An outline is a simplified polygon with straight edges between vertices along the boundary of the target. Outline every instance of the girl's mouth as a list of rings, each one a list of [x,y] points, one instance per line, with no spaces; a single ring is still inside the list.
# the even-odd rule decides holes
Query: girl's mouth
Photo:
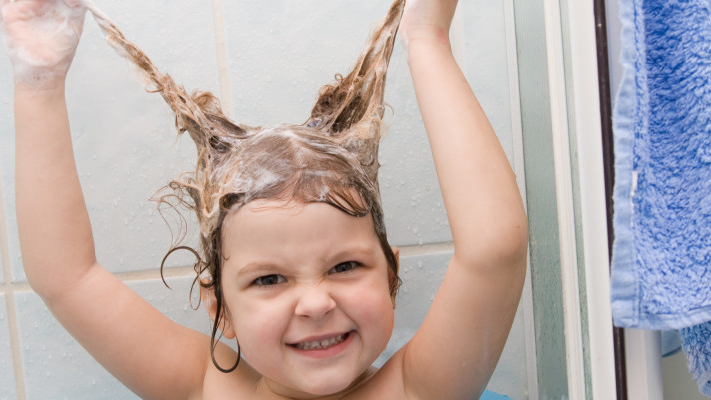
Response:
[[[328,338],[317,340],[308,341],[297,343],[290,345],[300,350],[322,350],[330,348],[339,344],[345,341],[349,337],[350,331],[345,333]]]

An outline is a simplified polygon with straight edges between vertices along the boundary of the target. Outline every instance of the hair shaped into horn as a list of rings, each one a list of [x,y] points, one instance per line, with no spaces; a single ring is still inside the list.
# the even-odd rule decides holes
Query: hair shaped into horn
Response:
[[[391,6],[385,18],[381,20],[374,31],[351,72],[345,76],[337,75],[335,83],[327,85],[321,88],[319,97],[305,125],[322,128],[327,135],[337,140],[341,145],[357,155],[359,160],[372,180],[377,182],[377,171],[379,167],[377,159],[379,142],[383,135],[384,93],[387,72],[401,18],[404,10],[405,0],[396,0]]]
[[[225,132],[238,138],[243,136],[247,130],[252,128],[231,122],[222,111],[219,100],[211,92],[195,91],[191,94],[187,93],[183,86],[176,84],[168,74],[161,73],[154,65],[146,54],[127,39],[112,20],[90,0],[84,0],[85,7],[92,13],[95,20],[104,34],[108,44],[116,50],[118,54],[132,62],[138,69],[148,91],[160,93],[166,102],[172,109],[177,117],[175,123],[179,133],[188,132],[195,143],[199,152],[210,147],[223,150],[232,141],[229,137],[225,138]]]

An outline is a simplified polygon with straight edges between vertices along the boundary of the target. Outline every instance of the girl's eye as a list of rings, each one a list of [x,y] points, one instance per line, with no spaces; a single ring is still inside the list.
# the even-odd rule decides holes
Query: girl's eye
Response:
[[[359,265],[357,262],[353,261],[349,261],[347,262],[341,263],[332,268],[330,272],[333,273],[342,273],[351,271],[357,268]]]
[[[282,283],[286,281],[284,277],[280,275],[274,274],[266,275],[258,278],[253,281],[256,286],[271,286]]]

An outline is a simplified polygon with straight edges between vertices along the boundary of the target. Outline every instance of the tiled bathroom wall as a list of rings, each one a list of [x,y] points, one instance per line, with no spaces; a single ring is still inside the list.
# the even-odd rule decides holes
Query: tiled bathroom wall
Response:
[[[305,122],[320,86],[331,81],[336,72],[348,73],[374,22],[386,13],[390,0],[214,1],[161,0],[112,2],[97,0],[97,5],[115,20],[124,33],[150,56],[155,64],[190,89],[210,90],[219,95],[237,121],[253,125]],[[191,258],[179,254],[170,258],[166,275],[172,290],[162,284],[157,267],[171,243],[171,232],[149,198],[179,172],[190,169],[196,157],[188,137],[176,139],[172,114],[159,96],[146,93],[128,65],[106,45],[95,23],[87,16],[84,34],[68,79],[67,94],[76,159],[91,218],[100,262],[173,320],[206,333],[211,326],[204,310],[191,310],[189,295],[192,279]],[[22,267],[14,209],[14,167],[11,66],[5,56],[0,56],[0,263],[0,399],[131,399],[137,397],[101,368],[61,327],[27,283]],[[387,112],[388,135],[381,147],[381,185],[389,239],[401,249],[403,285],[397,301],[395,333],[380,362],[405,343],[417,328],[435,294],[451,253],[451,235],[402,49],[398,46],[392,58],[386,100],[393,108]],[[518,129],[515,93],[515,60],[511,60],[512,40],[506,29],[513,23],[503,3],[482,0],[461,3],[453,30],[455,53],[497,131],[511,162],[515,162]],[[528,399],[527,347],[524,317],[520,310],[503,356],[488,388],[516,399]],[[194,224],[187,234],[189,244],[195,241]]]

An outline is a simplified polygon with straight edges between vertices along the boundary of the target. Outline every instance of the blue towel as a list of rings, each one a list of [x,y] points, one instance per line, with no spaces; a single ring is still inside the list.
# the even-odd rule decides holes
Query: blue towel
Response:
[[[621,5],[623,28],[623,82],[617,98],[614,118],[616,183],[614,194],[615,232],[612,266],[612,311],[617,326],[651,329],[663,329],[688,327],[711,320],[711,20],[709,0],[622,0]]]
[[[613,318],[617,326],[650,329],[680,329],[690,370],[704,394],[711,395],[708,384],[711,373],[711,243],[711,16],[709,0],[621,0],[623,78],[616,100],[614,118],[616,184],[614,192],[615,238],[613,249],[611,294]]]
[[[683,342],[683,349],[687,356],[687,365],[697,384],[700,392],[707,396],[711,396],[711,341],[708,339],[711,338],[711,322],[707,322],[690,328],[684,328],[680,330],[681,335]]]

